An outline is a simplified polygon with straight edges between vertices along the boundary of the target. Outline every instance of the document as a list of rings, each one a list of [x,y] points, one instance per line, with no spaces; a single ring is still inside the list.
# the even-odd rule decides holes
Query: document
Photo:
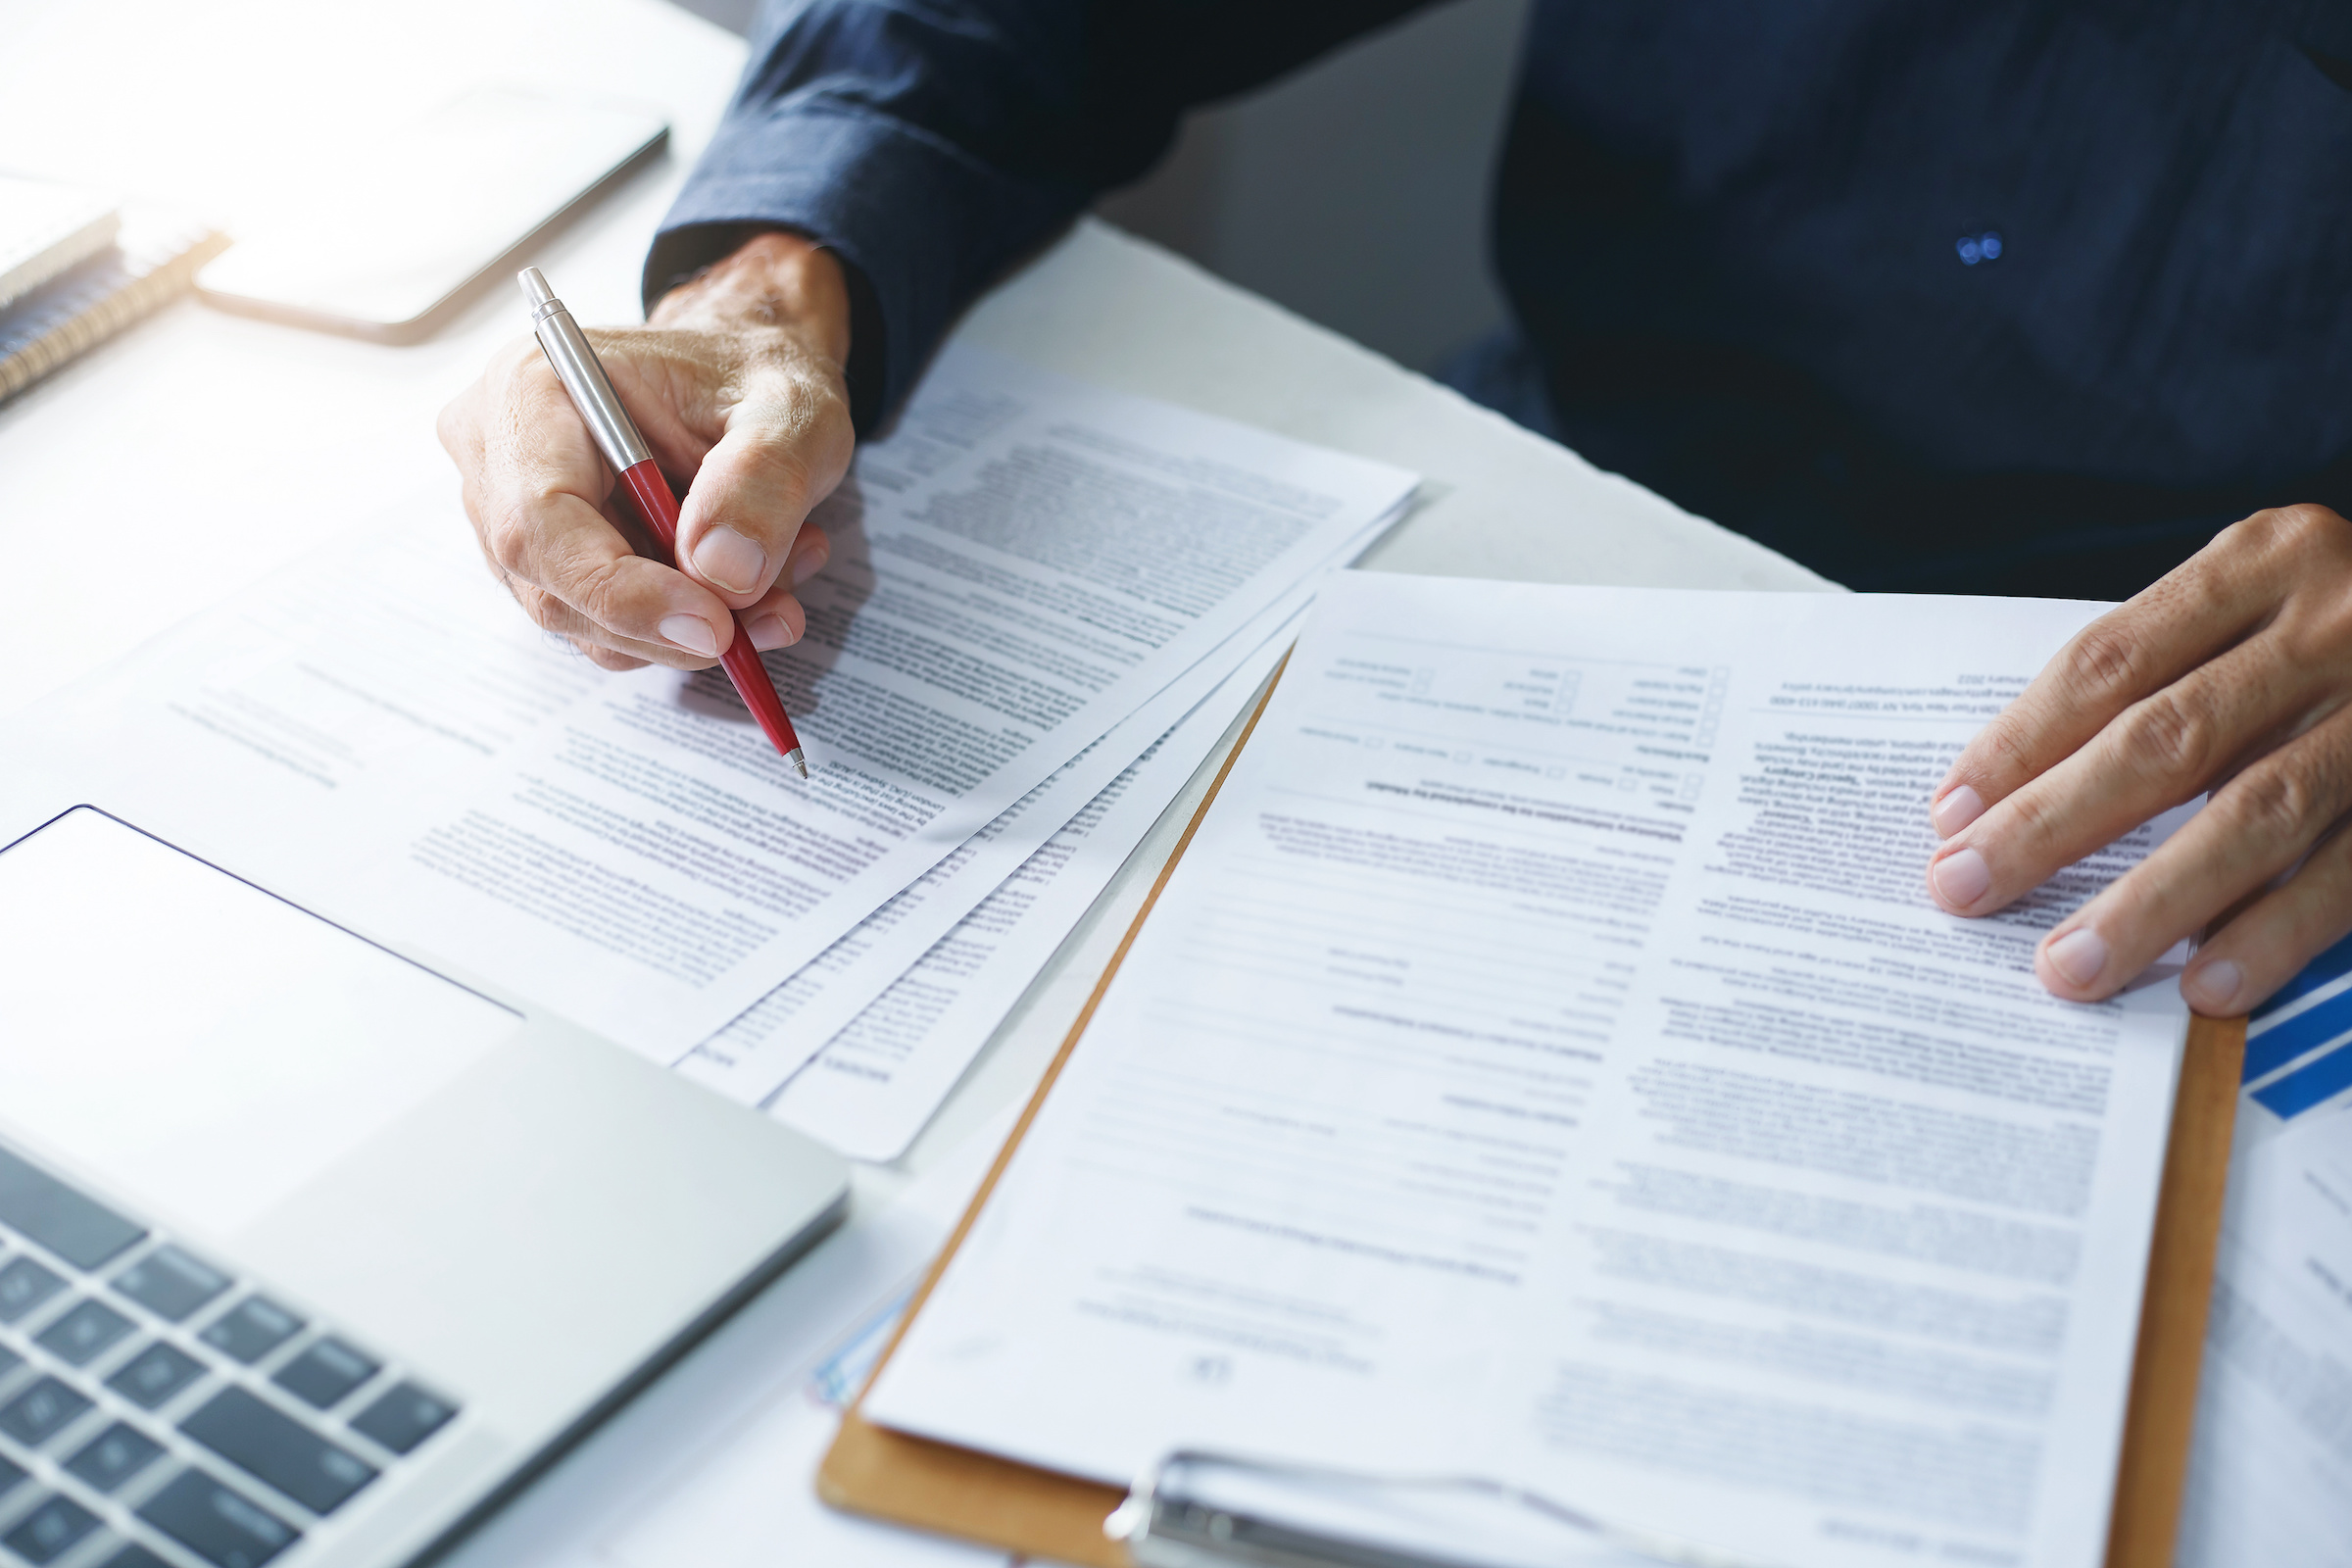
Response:
[[[970,350],[950,350],[934,368],[889,439],[862,448],[850,481],[820,512],[834,543],[831,569],[804,587],[808,636],[766,660],[808,747],[814,777],[804,782],[771,751],[719,671],[604,676],[564,654],[551,660],[511,606],[497,630],[469,614],[441,650],[449,613],[436,602],[375,595],[368,619],[347,625],[332,599],[240,623],[213,620],[236,650],[185,649],[101,716],[85,712],[40,733],[79,733],[63,765],[195,830],[293,897],[309,892],[377,934],[431,949],[659,1059],[674,1060],[723,1027],[1097,741],[1399,514],[1415,482],[1402,472],[1156,403],[1110,394]],[[486,676],[464,668],[488,637],[508,656]],[[258,791],[225,781],[270,773]]]
[[[1007,873],[1001,840],[979,847],[965,874],[994,890],[855,1015],[773,1098],[769,1113],[854,1158],[886,1162],[904,1153],[1056,950],[1205,760],[1290,646],[1289,626]]]
[[[525,620],[484,565],[454,504],[415,495],[228,602],[171,628],[125,659],[11,718],[0,744],[11,764],[0,772],[0,832],[17,832],[65,805],[87,801],[276,891],[357,924],[369,923],[349,898],[350,879],[370,861],[400,855],[419,797],[476,787],[530,736],[581,706],[608,676]]]
[[[2177,1554],[2178,1568],[2352,1568],[2352,1113],[2341,1107],[2291,1120],[2274,1131],[2246,1107],[2228,1201]]]
[[[1312,591],[1311,583],[1284,598],[1278,631],[1265,636],[1273,612],[1199,664],[984,828],[677,1064],[681,1072],[745,1102],[763,1102],[855,1022],[869,1033],[883,1019],[863,1016],[1006,880],[1053,842],[1061,826],[1102,797],[1120,795],[1140,750],[1149,759],[1180,730],[1199,760],[1222,733],[1236,707],[1256,690],[1286,651]],[[871,1130],[827,1122],[816,1135],[856,1158],[888,1159],[902,1152],[937,1102],[923,1109],[899,1145],[882,1153]],[[938,1089],[944,1097],[960,1062]],[[903,1095],[894,1108],[912,1109]]]
[[[1115,1483],[1182,1445],[1390,1473],[1487,1474],[1611,1519],[1754,1560],[1844,1568],[1932,1562],[2090,1568],[2101,1560],[2161,1164],[2186,1018],[2170,967],[2105,1004],[2059,1003],[2030,973],[2036,938],[2170,832],[2176,812],[2074,866],[2001,916],[1967,922],[1926,898],[1927,796],[1961,747],[2099,607],[2075,603],[1575,589],[1347,574],[1325,591],[1259,725],[972,1233],[867,1400],[879,1423]]]
[[[852,480],[818,512],[834,544],[829,570],[803,587],[808,636],[765,660],[808,749],[814,777],[804,781],[771,750],[720,672],[601,683],[588,703],[496,769],[488,787],[445,804],[371,883],[367,897],[395,931],[428,932],[523,994],[561,999],[573,1018],[661,1056],[683,1054],[800,968],[1402,505],[1415,482],[1402,472],[1145,400],[1123,398],[970,350],[951,350],[935,365],[891,437],[861,454]]]

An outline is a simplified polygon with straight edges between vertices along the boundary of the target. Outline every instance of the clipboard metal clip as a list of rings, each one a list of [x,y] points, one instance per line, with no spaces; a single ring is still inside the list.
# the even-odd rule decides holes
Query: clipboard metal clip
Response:
[[[1147,1470],[1102,1527],[1107,1538],[1123,1544],[1137,1568],[1515,1568],[1534,1563],[1617,1568],[1658,1563],[1678,1568],[1768,1568],[1756,1559],[1728,1555],[1712,1547],[1611,1524],[1522,1488],[1469,1476],[1386,1476],[1199,1449],[1177,1449]],[[1461,1555],[1456,1525],[1464,1503],[1498,1509],[1514,1528],[1496,1549]],[[1433,1544],[1450,1536],[1458,1549]]]

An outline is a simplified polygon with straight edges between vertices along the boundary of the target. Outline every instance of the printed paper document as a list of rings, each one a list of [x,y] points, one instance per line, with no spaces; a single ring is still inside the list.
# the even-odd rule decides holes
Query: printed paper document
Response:
[[[397,930],[430,930],[453,951],[497,956],[493,973],[526,996],[561,997],[571,1017],[659,1054],[680,1054],[749,1006],[1220,645],[1402,502],[1414,482],[1399,471],[959,350],[942,356],[890,440],[866,451],[845,490],[820,510],[835,546],[829,570],[804,587],[808,636],[767,661],[816,771],[804,782],[767,746],[716,670],[685,680],[600,683],[585,708],[502,768],[497,788],[455,804],[423,830],[368,896]]]
[[[1001,839],[978,846],[962,875],[991,892],[858,1012],[771,1100],[769,1113],[856,1159],[890,1160],[904,1153],[1071,930],[1204,761],[1290,644],[1289,626],[1017,864]],[[1050,822],[1060,808],[1037,813]]]
[[[1155,751],[1176,725],[1186,729],[1203,754],[1288,648],[1318,576],[1213,653],[1007,809],[677,1064],[682,1072],[742,1102],[764,1102],[856,1020],[1091,800],[1114,788],[1141,752]],[[856,1141],[834,1146],[862,1158],[892,1158],[902,1148],[874,1154],[871,1137],[852,1135]],[[1266,626],[1279,620],[1279,630],[1266,637]],[[837,1125],[831,1137],[853,1132]]]
[[[717,1030],[1399,511],[1414,482],[1398,471],[1145,400],[1119,397],[972,351],[949,351],[887,439],[862,450],[852,480],[821,512],[834,543],[832,568],[804,587],[809,635],[768,660],[817,773],[805,782],[771,753],[718,672],[601,677],[580,663],[471,675],[462,662],[485,641],[529,633],[516,612],[418,656],[449,616],[445,606],[382,598],[355,622],[333,601],[294,612],[298,637],[271,621],[235,628],[245,647],[225,662],[209,649],[169,667],[160,703],[134,682],[111,712],[68,715],[25,750],[50,760],[61,732],[113,748],[117,792],[225,846],[224,857],[297,897],[308,890],[375,932],[427,947],[651,1055],[673,1060]],[[68,746],[63,765],[84,779],[108,774],[101,759]],[[259,768],[274,775],[266,789],[213,788],[213,779]],[[206,810],[170,799],[190,780]],[[409,771],[385,759],[454,762]]]
[[[2083,861],[1998,918],[1964,922],[1926,900],[1927,797],[1959,748],[2098,607],[2071,603],[1571,589],[1348,574],[1326,591],[1259,726],[986,1211],[868,1400],[874,1420],[1057,1469],[1120,1482],[1180,1444],[1404,1473],[1486,1473],[1620,1520],[1762,1559],[1841,1568],[1934,1561],[2092,1568],[2100,1561],[2184,1014],[2170,971],[2096,1007],[2048,998],[2029,969],[2036,937],[2171,829],[2169,817]]]

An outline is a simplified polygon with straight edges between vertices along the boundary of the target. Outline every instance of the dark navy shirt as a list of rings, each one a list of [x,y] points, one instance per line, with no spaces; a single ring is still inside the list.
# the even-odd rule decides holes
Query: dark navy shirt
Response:
[[[2122,597],[2162,573],[2228,521],[2265,505],[2307,500],[2352,510],[2352,5],[2240,0],[1537,0],[1494,185],[1492,256],[1517,317],[1517,340],[1489,363],[1520,367],[1537,390],[1526,418],[1601,464],[1854,586]],[[848,263],[856,306],[851,390],[861,429],[887,417],[962,306],[1103,191],[1141,175],[1165,149],[1185,109],[1252,87],[1412,6],[1244,0],[800,0],[767,9],[739,96],[658,238],[646,271],[648,300],[761,226],[806,232]]]

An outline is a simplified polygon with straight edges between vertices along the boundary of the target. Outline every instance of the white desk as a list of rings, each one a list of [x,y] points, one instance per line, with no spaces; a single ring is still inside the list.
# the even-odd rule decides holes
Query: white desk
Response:
[[[0,410],[0,544],[11,565],[0,642],[0,714],[55,690],[426,484],[454,498],[455,480],[431,434],[434,413],[522,322],[508,290],[494,287],[431,343],[402,350],[294,331],[180,304]],[[654,0],[429,0],[372,9],[252,0],[207,9],[144,0],[99,8],[0,0],[0,150],[20,169],[184,203],[226,221],[267,209],[272,189],[331,177],[337,153],[376,123],[481,80],[587,89],[662,104],[674,123],[672,153],[534,253],[583,319],[635,319],[638,265],[654,227],[714,123],[743,60],[740,40]],[[1043,367],[1239,418],[1428,474],[1427,501],[1371,558],[1379,569],[1581,582],[1803,589],[1829,586],[1807,570],[1589,466],[1394,365],[1104,226],[1088,222],[989,297],[961,327],[970,339]],[[744,1417],[766,1392],[762,1338],[821,1290],[794,1275],[596,1436],[452,1559],[467,1568],[582,1561],[699,1443]],[[846,1252],[888,1250],[880,1205],[1024,1096],[1056,1047],[1223,756],[1221,747],[1019,1005],[928,1133],[897,1166],[861,1168]],[[793,1560],[782,1541],[747,1557]]]

